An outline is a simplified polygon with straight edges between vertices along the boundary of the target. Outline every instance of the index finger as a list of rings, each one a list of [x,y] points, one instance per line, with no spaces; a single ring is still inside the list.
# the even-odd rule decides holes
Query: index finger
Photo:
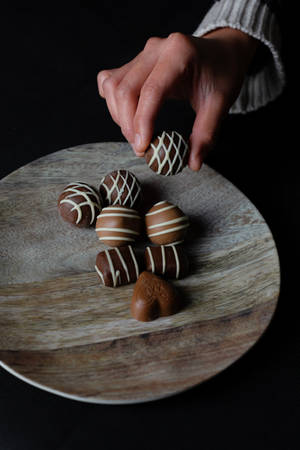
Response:
[[[179,69],[167,58],[164,59],[160,58],[147,78],[141,90],[139,99],[134,119],[134,128],[135,134],[134,149],[140,154],[144,152],[149,145],[151,141],[153,133],[155,121],[160,108],[165,99],[168,95],[179,75]]]

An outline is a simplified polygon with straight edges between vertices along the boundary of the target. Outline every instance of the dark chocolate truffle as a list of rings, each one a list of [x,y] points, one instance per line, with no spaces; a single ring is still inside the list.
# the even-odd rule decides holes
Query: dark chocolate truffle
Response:
[[[182,247],[177,245],[171,245],[167,246],[163,246],[153,247],[147,246],[145,252],[145,258],[146,270],[156,274],[165,276],[167,278],[175,278],[177,279],[185,277],[188,273],[189,263],[188,259]]]
[[[123,246],[136,240],[140,236],[142,221],[138,212],[133,209],[120,206],[108,206],[110,207],[103,208],[100,214],[98,215],[96,225],[96,231],[100,241],[107,245],[114,247]]]
[[[64,220],[79,227],[88,227],[94,224],[97,216],[101,210],[102,205],[101,197],[94,188],[84,183],[79,182],[75,182],[68,185],[61,193],[58,200],[58,208],[60,214]]]
[[[125,170],[117,170],[110,173],[105,176],[101,181],[99,189],[104,202],[105,206],[115,205],[119,205],[126,206],[132,208],[137,205],[140,199],[141,195],[141,186],[139,181],[135,175],[129,171],[124,169]]]
[[[135,285],[131,305],[131,313],[134,318],[140,321],[151,321],[157,318],[171,315],[179,311],[181,304],[181,300],[174,287],[168,282],[162,279],[156,275],[146,271],[143,271],[139,277]]]
[[[131,246],[123,246],[125,247],[116,248],[102,251],[97,255],[95,269],[99,277],[102,284],[109,287],[116,287],[131,283],[137,280],[140,271],[137,259]]]
[[[145,152],[144,156],[149,167],[158,174],[167,176],[171,175],[175,175],[180,172],[187,165],[189,149],[188,145],[184,140],[180,134],[175,131],[169,132],[164,131],[161,135],[156,137],[151,143],[149,147]]]
[[[147,235],[152,242],[156,244],[162,245],[179,243],[183,241],[186,233],[186,230],[189,225],[188,217],[176,206],[166,201],[162,201],[155,204],[148,212],[145,217]]]

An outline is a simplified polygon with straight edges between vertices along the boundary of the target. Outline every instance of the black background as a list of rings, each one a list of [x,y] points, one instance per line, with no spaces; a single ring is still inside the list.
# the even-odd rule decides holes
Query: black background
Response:
[[[281,266],[281,291],[278,306],[270,326],[256,345],[234,365],[212,379],[193,389],[168,399],[137,405],[113,406],[89,404],[66,399],[32,387],[0,369],[0,450],[22,449],[57,450],[89,448],[114,449],[118,448],[139,449],[169,448],[174,449],[290,449],[299,448],[296,424],[299,420],[299,321],[296,311],[299,301],[298,285],[299,221],[297,213],[300,203],[299,171],[296,161],[298,151],[297,126],[293,118],[299,111],[293,109],[295,79],[292,54],[293,37],[287,11],[280,17],[284,41],[283,52],[288,82],[284,93],[274,102],[254,113],[229,117],[224,121],[217,145],[206,161],[243,191],[261,212],[271,229],[278,249]],[[193,32],[201,18],[194,5],[184,2],[184,11],[180,11],[161,1],[134,7],[131,3],[113,7],[104,4],[79,6],[74,3],[71,9],[36,7],[12,8],[3,12],[0,18],[1,40],[1,162],[0,177],[37,158],[63,148],[91,142],[124,140],[118,128],[111,119],[97,91],[96,76],[99,70],[118,66],[126,62],[142,49],[146,39],[152,35],[165,36],[172,31]],[[188,105],[171,102],[164,107],[158,120],[160,128],[172,128],[186,133],[192,128],[193,114]]]

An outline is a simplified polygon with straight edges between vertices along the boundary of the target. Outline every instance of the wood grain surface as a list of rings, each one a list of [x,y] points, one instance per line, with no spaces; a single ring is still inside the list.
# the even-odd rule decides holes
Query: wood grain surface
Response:
[[[0,364],[13,374],[34,385],[64,396],[85,401],[103,403],[129,403],[153,400],[175,394],[208,379],[233,363],[257,341],[271,320],[278,298],[280,281],[278,256],[271,233],[262,216],[246,197],[228,181],[205,164],[199,173],[194,173],[187,168],[180,174],[170,177],[157,176],[148,167],[143,159],[135,157],[127,143],[97,143],[62,150],[37,160],[15,171],[0,182],[0,227],[1,231],[0,276]],[[189,276],[174,283],[185,300],[185,308],[176,315],[146,323],[136,321],[130,314],[130,303],[134,284],[114,289],[101,286],[94,269],[97,252],[107,247],[100,243],[93,229],[78,229],[62,221],[57,211],[57,199],[62,189],[70,182],[82,181],[98,187],[101,178],[110,171],[122,168],[131,170],[143,183],[143,213],[156,201],[167,200],[178,205],[190,218],[191,226],[185,245],[191,262],[191,271]],[[148,243],[146,238],[136,245],[137,253],[142,253]]]

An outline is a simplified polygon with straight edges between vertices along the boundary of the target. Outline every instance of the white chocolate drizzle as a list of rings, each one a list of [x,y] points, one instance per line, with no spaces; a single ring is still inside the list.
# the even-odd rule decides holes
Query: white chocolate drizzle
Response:
[[[184,221],[186,221],[189,219],[185,216],[181,216],[181,217],[173,219],[163,222],[148,226],[148,229],[151,229],[166,226],[176,223]]]
[[[113,263],[111,256],[111,252],[115,252],[118,257],[122,267],[124,269],[128,283],[135,280],[131,280],[130,274],[129,270],[128,265],[125,260],[121,253],[120,249],[115,248],[108,250],[104,250],[109,267],[109,269],[112,279],[112,283],[113,287],[117,287],[117,286],[122,284],[121,275],[120,270],[116,269]],[[136,275],[136,280],[139,275],[139,269],[137,261],[134,252],[129,244],[128,248],[130,256],[132,260]],[[100,270],[96,264],[95,269],[99,276],[101,280],[103,285],[110,286],[110,284],[105,283],[104,275]]]
[[[100,215],[102,216],[100,217],[122,217],[135,218],[140,219],[140,216],[131,214],[114,213],[105,213]],[[100,216],[99,214],[98,219]]]
[[[134,240],[135,239],[126,236],[122,237],[123,236],[105,236],[103,237],[99,237],[99,240],[102,241],[124,241],[133,242]]]
[[[124,269],[127,277],[128,283],[130,282],[130,277],[129,273],[128,268],[123,258],[119,249],[117,248],[115,248],[115,250],[118,255]]]
[[[151,216],[156,214],[159,213],[163,212],[167,210],[172,209],[176,207],[175,205],[170,205],[168,206],[167,206],[163,208],[161,208],[157,210],[147,213],[146,216]],[[153,205],[155,206],[159,205],[157,204]]]
[[[134,253],[131,246],[129,244],[129,250],[134,264],[136,273],[136,278],[140,277],[139,276],[139,269]]]
[[[104,217],[124,217],[128,218],[141,219],[141,218],[137,211],[133,209],[126,208],[120,207],[115,207],[115,205],[112,209],[112,207],[107,207],[103,208],[101,212],[97,217],[97,219]],[[117,212],[114,211],[119,211]]]
[[[71,193],[59,202],[60,204],[67,203],[73,205],[72,211],[76,210],[77,214],[76,224],[79,224],[82,219],[82,207],[87,205],[90,207],[91,213],[90,225],[95,221],[96,210],[101,210],[101,202],[100,198],[96,192],[89,186],[85,184],[78,182],[69,184],[62,193],[69,192]],[[76,196],[82,196],[84,199],[84,201],[77,203],[71,198]],[[88,191],[82,191],[77,188],[83,187]],[[96,201],[92,201],[91,197],[95,197]]]
[[[139,235],[139,233],[130,229],[121,228],[111,227],[99,227],[94,230],[99,231],[106,231],[127,233],[135,235]]]
[[[152,273],[155,273],[155,264],[151,249],[152,248],[148,247],[146,248],[148,253],[151,265],[151,269]]]
[[[177,250],[175,244],[170,244],[167,246],[172,248],[176,266],[175,271],[175,275],[176,279],[178,279],[180,274],[180,262]],[[161,253],[161,274],[165,275],[167,268],[167,264],[166,251],[165,246],[161,245],[160,247]],[[152,274],[156,272],[155,260],[154,260],[152,252],[152,248],[148,246],[146,249],[149,256],[151,267]]]
[[[122,206],[118,207],[119,206],[114,206],[113,210],[111,207],[112,206],[109,206],[102,209],[102,211],[108,210],[119,211],[134,213],[137,213],[138,215],[137,211],[131,208],[126,208]]]
[[[175,175],[183,169],[184,160],[188,150],[188,145],[183,139],[181,135],[175,131],[172,131],[170,134],[165,131],[158,137],[158,145],[150,144],[153,150],[153,154],[148,164],[150,168],[155,161],[157,162],[157,168],[156,173],[161,174],[166,164],[168,164],[168,171],[163,175]],[[172,149],[175,149],[175,155],[171,160],[170,153]],[[164,156],[161,160],[159,153],[162,148],[164,152]],[[178,163],[178,168],[174,171],[174,166]],[[168,138],[168,145],[165,144],[165,138]],[[175,137],[177,137],[178,143],[175,143]]]
[[[120,270],[115,270],[115,268],[109,252],[108,250],[105,250],[105,252],[109,266],[112,277],[113,285],[113,287],[115,287],[119,284],[121,284]]]
[[[184,242],[184,240],[178,240],[180,241],[176,241],[168,244],[164,244],[165,247],[172,246],[174,245],[175,246]]]
[[[112,186],[110,187],[107,186],[104,181],[106,177],[101,180],[100,187],[104,188],[106,192],[106,196],[105,200],[110,204],[114,205],[119,204],[133,206],[135,203],[141,191],[141,187],[135,176],[125,169],[125,177],[121,172],[121,170],[118,170],[115,177],[110,174],[109,176],[112,181]],[[121,197],[127,188],[127,193],[126,197],[122,201]],[[112,203],[112,195],[116,192],[116,198]],[[129,184],[129,180],[133,180],[131,184]],[[134,189],[136,189],[136,193],[134,195]],[[121,184],[119,185],[120,180]]]
[[[176,245],[171,245],[171,246],[173,250],[174,256],[176,263],[176,279],[178,279],[180,271],[180,264],[178,255],[177,250],[175,246]]]
[[[189,227],[189,223],[186,223],[179,226],[167,229],[168,230],[164,230],[154,233],[148,234],[149,237],[157,236],[169,233],[183,229]]]
[[[104,277],[103,274],[97,266],[98,265],[95,265],[95,269],[99,276],[103,284],[105,285]]]
[[[166,266],[166,259],[165,250],[164,246],[161,246],[161,250],[162,264],[162,274],[165,274]]]

